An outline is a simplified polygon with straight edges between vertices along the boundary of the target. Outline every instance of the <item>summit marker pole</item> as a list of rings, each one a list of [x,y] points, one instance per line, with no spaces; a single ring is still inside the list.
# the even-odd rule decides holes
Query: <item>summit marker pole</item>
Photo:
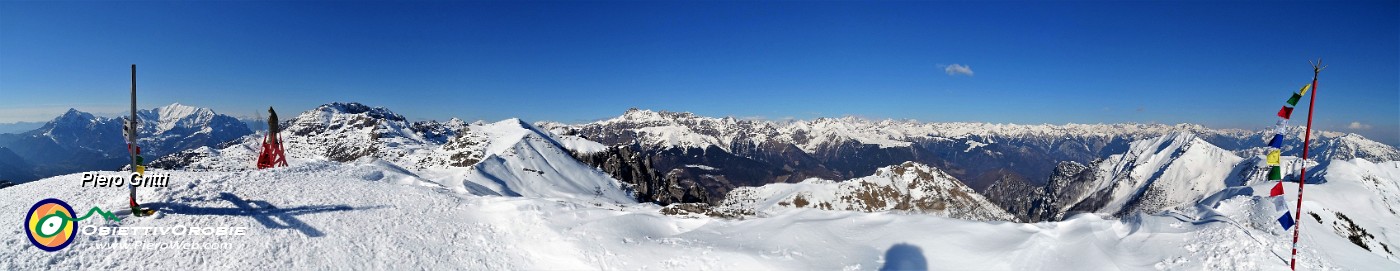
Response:
[[[1305,131],[1305,135],[1303,155],[1303,164],[1300,171],[1299,180],[1297,205],[1294,220],[1298,222],[1293,228],[1292,256],[1290,258],[1290,270],[1296,270],[1297,246],[1299,238],[1299,229],[1303,221],[1301,217],[1302,213],[1301,208],[1303,200],[1303,193],[1305,181],[1311,131],[1312,117],[1315,110],[1315,99],[1318,87],[1317,78],[1321,70],[1325,69],[1320,60],[1313,64],[1314,70],[1314,77],[1312,83],[1312,93],[1310,96],[1308,117]]]
[[[131,171],[134,173],[138,171],[137,166],[139,166],[137,159],[137,152],[139,147],[136,143],[137,139],[136,133],[137,129],[136,87],[136,65],[132,63],[131,68],[131,105],[130,103],[131,114],[126,126],[128,147],[131,161]],[[136,189],[134,185],[134,178],[128,182],[129,194],[129,203],[133,214],[137,214],[141,211],[136,201]]]

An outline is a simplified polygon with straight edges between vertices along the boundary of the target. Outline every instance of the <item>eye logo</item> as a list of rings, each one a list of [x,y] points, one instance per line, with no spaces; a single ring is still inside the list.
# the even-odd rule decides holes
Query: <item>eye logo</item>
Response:
[[[60,250],[68,246],[75,238],[76,220],[71,219],[74,215],[73,209],[64,201],[52,198],[48,198],[37,202],[28,212],[24,224],[27,235],[33,245],[43,250],[51,252]]]

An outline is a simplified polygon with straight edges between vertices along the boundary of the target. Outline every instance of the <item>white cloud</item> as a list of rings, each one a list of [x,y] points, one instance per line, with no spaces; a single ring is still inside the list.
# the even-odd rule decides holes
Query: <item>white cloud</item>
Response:
[[[1367,130],[1371,128],[1372,128],[1372,126],[1367,124],[1365,124],[1358,122],[1352,122],[1346,127],[1353,130]]]
[[[957,64],[952,64],[946,66],[944,70],[947,74],[951,76],[960,75],[973,76],[974,72],[970,68],[969,66]]]

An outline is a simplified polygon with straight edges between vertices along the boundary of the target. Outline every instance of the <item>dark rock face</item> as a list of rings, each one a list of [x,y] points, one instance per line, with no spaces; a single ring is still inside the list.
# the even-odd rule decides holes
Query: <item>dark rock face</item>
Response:
[[[681,169],[673,170],[663,173],[654,166],[657,162],[648,158],[657,156],[642,154],[638,147],[622,145],[609,148],[605,151],[584,155],[575,155],[580,161],[597,167],[606,173],[629,185],[636,191],[638,200],[644,202],[653,202],[665,205],[675,203],[707,203],[711,197],[711,192],[690,178],[694,174],[687,174]]]
[[[997,204],[1023,221],[1032,222],[1061,220],[1067,214],[1077,210],[1095,210],[1104,204],[1103,200],[1087,200],[1083,202],[1074,201],[1090,192],[1088,186],[1095,178],[1096,171],[1090,169],[1097,166],[1098,160],[1087,166],[1074,162],[1060,162],[1054,169],[1047,181],[1042,185],[1036,185],[1017,179],[1002,179],[991,185],[984,193],[991,201]]]
[[[1100,199],[1091,209],[1087,207],[1079,210],[1072,209],[1066,210],[1067,205],[1074,204],[1074,200],[1092,192],[1090,186],[1098,177],[1098,171],[1092,169],[1103,161],[1097,160],[1086,166],[1070,162],[1061,162],[1062,166],[1058,167],[1045,187],[1047,202],[1040,213],[1040,221],[1055,221],[1063,219],[1066,215],[1079,211],[1097,210],[1107,203]]]

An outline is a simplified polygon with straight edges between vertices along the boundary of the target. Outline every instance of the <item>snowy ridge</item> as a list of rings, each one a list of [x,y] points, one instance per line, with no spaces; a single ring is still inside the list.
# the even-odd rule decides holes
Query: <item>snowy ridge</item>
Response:
[[[1235,165],[1244,159],[1201,140],[1191,133],[1179,132],[1155,138],[1133,142],[1128,153],[1111,156],[1099,165],[1096,183],[1091,186],[1088,202],[1080,202],[1087,207],[1103,204],[1095,212],[1123,215],[1138,211],[1152,213],[1198,201],[1210,193],[1223,189]]]
[[[218,114],[211,109],[194,107],[175,103],[152,110],[138,110],[138,118],[142,120],[139,126],[139,141],[149,154],[155,157],[188,149],[209,146],[213,146],[253,133],[249,129],[234,117]]]
[[[1351,160],[1359,158],[1375,161],[1400,161],[1400,151],[1395,148],[1388,145],[1367,139],[1357,134],[1343,134],[1326,137],[1327,139],[1321,141],[1317,147],[1318,153],[1314,157],[1329,160]]]
[[[283,142],[289,163],[330,160],[344,162],[370,157],[388,160],[409,168],[421,168],[426,165],[446,163],[441,160],[434,160],[433,153],[444,140],[457,132],[451,127],[464,125],[459,119],[448,123],[428,122],[409,123],[400,115],[381,107],[371,107],[356,103],[331,103],[306,111],[291,119],[282,121],[283,129],[278,135]],[[152,164],[168,168],[207,170],[245,170],[254,169],[256,158],[267,135],[263,132],[244,137],[229,143],[223,149],[193,150],[166,156]]]
[[[290,164],[357,161],[367,163],[376,161],[404,170],[402,174],[417,178],[411,183],[426,183],[460,193],[547,198],[574,199],[580,201],[618,203],[636,201],[631,192],[609,176],[573,158],[569,149],[552,134],[517,119],[510,119],[492,123],[479,122],[468,124],[456,119],[444,123],[432,122],[409,123],[400,115],[381,107],[371,107],[356,103],[331,103],[305,112],[289,121],[290,125],[280,133]],[[218,171],[252,170],[261,148],[263,135],[252,135],[221,149],[203,148],[175,154],[155,163],[166,168]],[[579,150],[602,149],[603,145],[570,135],[565,142]]]
[[[1319,224],[1328,226],[1310,228],[1317,230],[1328,229],[1338,236],[1346,237],[1348,241],[1373,253],[1391,261],[1400,262],[1400,162],[1373,163],[1362,159],[1355,159],[1348,161],[1333,160],[1318,172],[1325,183],[1307,188],[1307,197],[1304,204],[1305,217],[1316,214],[1320,219]]]
[[[731,117],[721,118],[700,117],[690,113],[643,110],[633,108],[614,118],[597,122],[590,126],[572,126],[556,123],[545,123],[553,129],[567,128],[571,130],[592,129],[584,134],[614,133],[621,132],[626,134],[609,135],[634,138],[641,144],[652,147],[669,148],[695,148],[702,149],[713,146],[728,150],[730,145],[751,135],[761,136],[763,134],[752,134],[747,132],[754,130],[769,130],[773,129],[766,123],[740,120]],[[764,138],[751,138],[751,142],[761,142]]]
[[[926,165],[910,162],[881,168],[874,175],[839,182],[819,179],[809,179],[799,183],[778,183],[755,187],[747,187],[731,190],[717,209],[726,209],[732,213],[751,213],[767,215],[794,208],[812,208],[826,210],[840,210],[870,212],[901,210],[961,219],[984,221],[1016,221],[1015,217],[1003,210],[943,171]]]
[[[142,128],[154,128],[152,134],[161,134],[181,126],[188,127],[194,127],[199,124],[209,122],[215,115],[212,110],[205,108],[198,108],[184,105],[177,103],[165,106],[149,111],[150,117],[140,116],[145,120],[156,120],[155,125],[148,125]],[[200,131],[208,131],[206,127]]]
[[[1400,235],[1395,234],[1400,228],[1400,176],[1400,162],[1373,163],[1362,159],[1354,159],[1349,161],[1337,160],[1314,166],[1309,176],[1300,226],[1302,237],[1299,243],[1301,258],[1299,269],[1332,269],[1339,265],[1372,266],[1377,270],[1395,268],[1378,266],[1400,266]],[[1275,182],[1259,182],[1248,186],[1230,187],[1204,199],[1193,209],[1185,209],[1186,214],[1197,216],[1222,216],[1253,232],[1257,240],[1222,240],[1218,236],[1212,240],[1226,244],[1224,248],[1201,245],[1192,246],[1228,258],[1235,254],[1244,254],[1234,248],[1252,247],[1288,257],[1292,232],[1281,228],[1276,220],[1283,210],[1276,210],[1269,193]],[[1290,213],[1294,210],[1297,197],[1297,182],[1285,183],[1284,195],[1277,198],[1283,200]]]
[[[249,227],[248,236],[82,236],[61,252],[40,252],[21,238],[9,238],[0,249],[3,269],[76,269],[93,266],[126,267],[158,270],[227,268],[236,269],[581,269],[626,270],[662,269],[863,270],[913,257],[930,263],[929,267],[972,268],[988,270],[1285,270],[1291,233],[1278,228],[1270,215],[1273,207],[1260,196],[1269,184],[1222,190],[1194,207],[1160,215],[1134,215],[1119,220],[1086,213],[1055,223],[989,223],[897,212],[867,213],[806,208],[778,210],[768,216],[739,220],[661,215],[659,206],[647,204],[594,204],[533,198],[481,196],[457,193],[430,185],[413,185],[407,171],[379,161],[316,162],[269,170],[224,172],[169,171],[175,184],[168,188],[143,190],[137,199],[162,212],[151,218],[125,218],[122,222],[84,221],[85,225],[133,227]],[[1400,219],[1394,213],[1400,188],[1393,184],[1400,175],[1400,162],[1373,163],[1357,160],[1328,163],[1324,168],[1326,182],[1308,185],[1298,267],[1310,270],[1400,270],[1394,256]],[[96,206],[119,211],[126,203],[120,192],[71,188],[79,174],[72,173],[0,190],[0,216],[18,217],[40,198],[61,198],[76,208]],[[110,249],[126,242],[227,242],[229,250],[169,250],[162,254],[139,249]],[[257,215],[263,214],[288,224],[262,224]],[[12,227],[10,236],[23,236],[22,228]],[[893,253],[896,247],[908,248],[903,254]]]
[[[474,125],[452,142],[468,142],[457,139],[466,138],[481,140],[478,149],[467,149],[469,153],[478,154],[482,158],[471,166],[457,188],[454,184],[444,184],[459,191],[488,195],[521,196],[539,198],[570,198],[587,201],[602,201],[614,203],[635,202],[635,197],[617,181],[606,174],[575,160],[566,148],[543,131],[516,118],[489,124]]]

